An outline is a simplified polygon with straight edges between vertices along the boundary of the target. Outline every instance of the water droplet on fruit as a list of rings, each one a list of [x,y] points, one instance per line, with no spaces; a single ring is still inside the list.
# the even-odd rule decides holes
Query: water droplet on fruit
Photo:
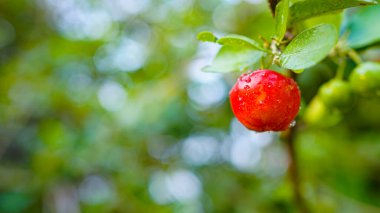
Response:
[[[239,97],[238,100],[241,101],[242,101],[242,97]]]
[[[289,124],[289,128],[291,128],[295,126],[296,125],[296,121],[294,120]]]
[[[246,84],[247,83],[250,83],[251,81],[251,77],[250,79],[249,77],[245,79]]]
[[[245,85],[244,88],[245,89],[247,90],[251,88],[250,87],[249,85]]]

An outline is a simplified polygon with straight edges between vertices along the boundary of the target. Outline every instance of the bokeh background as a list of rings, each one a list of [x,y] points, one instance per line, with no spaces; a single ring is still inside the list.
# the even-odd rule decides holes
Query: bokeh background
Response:
[[[202,66],[209,65],[220,47],[216,45],[196,41],[196,34],[205,29],[219,34],[237,33],[257,38],[260,34],[269,40],[274,30],[274,23],[266,2],[261,0],[18,0],[0,1],[0,213],[37,212],[77,213],[82,212],[195,212],[295,212],[292,185],[287,175],[288,161],[286,150],[277,133],[257,133],[246,130],[232,115],[228,101],[228,92],[239,73],[226,74],[206,73],[201,71]],[[353,110],[332,121],[325,120],[317,125],[300,125],[296,139],[298,161],[301,179],[301,191],[311,209],[316,212],[380,212],[380,101],[376,99],[359,99]],[[302,73],[298,79],[304,98],[303,110],[316,93],[320,84],[334,76],[336,66],[328,60]],[[372,59],[379,55],[379,47],[373,44],[371,49],[362,53]],[[352,62],[347,72],[354,67]]]

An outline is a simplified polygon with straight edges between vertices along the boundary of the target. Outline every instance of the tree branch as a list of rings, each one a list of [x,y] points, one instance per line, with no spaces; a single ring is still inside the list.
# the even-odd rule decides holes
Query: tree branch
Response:
[[[306,205],[301,192],[300,185],[300,180],[298,166],[296,151],[295,146],[295,141],[294,139],[296,134],[297,128],[297,123],[294,127],[290,128],[288,134],[286,135],[285,142],[287,150],[289,160],[289,164],[288,173],[290,179],[293,186],[293,192],[295,205],[297,209],[297,212],[306,213],[310,212],[309,211]]]

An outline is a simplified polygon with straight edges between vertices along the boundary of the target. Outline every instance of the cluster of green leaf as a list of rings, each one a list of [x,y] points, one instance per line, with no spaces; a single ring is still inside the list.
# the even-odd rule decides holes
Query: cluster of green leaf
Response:
[[[280,67],[296,71],[311,67],[324,59],[336,44],[338,40],[338,36],[337,29],[332,25],[328,23],[324,23],[304,30],[296,35],[289,43],[283,39],[288,28],[290,28],[289,34],[293,32],[292,28],[298,23],[306,19],[331,13],[336,13],[336,11],[361,5],[369,5],[376,4],[376,1],[329,1],[328,3],[319,0],[294,2],[290,5],[289,0],[281,0],[277,5],[275,9],[275,27],[276,33],[272,37],[272,41],[265,41],[264,46],[254,39],[239,35],[229,35],[219,38],[207,31],[198,34],[198,40],[206,42],[215,42],[221,45],[229,47],[229,51],[224,47],[215,58],[213,65],[205,68],[205,71],[226,72],[246,70],[250,68],[259,68],[253,65],[259,64],[260,60],[265,62],[265,58],[272,56],[272,58],[279,57],[278,61],[273,60],[273,63],[277,63]],[[363,34],[370,34],[372,37],[375,33],[369,31],[374,27],[363,27]],[[247,49],[251,50],[250,54],[254,53],[255,57],[249,57],[250,61],[245,57]],[[269,68],[270,65],[261,63],[260,68]],[[373,38],[368,38],[369,42],[378,40],[378,35]],[[373,15],[370,15],[364,19],[371,19]],[[374,11],[367,14],[376,14]],[[367,44],[365,40],[361,43]],[[240,49],[243,53],[238,53]],[[222,64],[227,60],[227,64]],[[281,44],[286,43],[285,47]],[[352,41],[348,43],[352,45]],[[276,46],[274,50],[272,46]]]

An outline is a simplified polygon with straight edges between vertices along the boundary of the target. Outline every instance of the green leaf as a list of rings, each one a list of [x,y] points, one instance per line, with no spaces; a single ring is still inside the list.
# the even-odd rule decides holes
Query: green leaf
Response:
[[[293,4],[290,8],[290,16],[291,22],[295,22],[307,19],[313,17],[325,14],[331,13],[347,8],[359,6],[369,5],[373,5],[379,3],[375,0],[305,0],[303,1],[299,1]]]
[[[205,31],[198,33],[197,38],[199,41],[206,42],[215,42],[217,41],[217,37],[212,33],[208,31]]]
[[[328,55],[329,51],[334,47],[337,41],[338,37],[337,31],[333,25],[329,24],[322,24],[304,31],[297,35],[285,49],[280,58],[280,63],[283,67],[294,70],[299,70],[307,68],[312,66],[319,62]]]
[[[279,3],[277,4],[276,9],[275,15],[276,25],[276,38],[280,41],[282,40],[286,32],[287,27],[287,23],[289,14],[289,0],[283,0]]]
[[[349,34],[348,39],[348,45],[353,48],[358,48],[366,46],[376,42],[380,42],[380,4],[375,6],[361,8],[351,17],[349,18],[348,23],[346,30]]]
[[[292,70],[293,72],[299,74],[303,72],[304,70],[305,69],[300,69],[298,70]]]
[[[212,65],[204,67],[202,70],[206,72],[218,72],[225,73],[235,71],[244,71],[249,69],[258,68],[260,59],[266,54],[261,51],[255,50],[248,48],[239,48],[227,46],[223,46],[220,50],[217,55],[214,59]]]
[[[334,25],[336,29],[340,29],[341,27],[342,22],[343,18],[343,13],[339,12],[337,13],[333,13],[311,18],[306,20],[302,22],[302,26],[306,29],[311,28],[320,24],[330,24]]]
[[[235,47],[239,47],[255,49],[259,50],[266,51],[259,43],[252,39],[241,35],[227,35],[229,36],[225,36],[217,40],[217,44],[218,43],[222,45]]]

